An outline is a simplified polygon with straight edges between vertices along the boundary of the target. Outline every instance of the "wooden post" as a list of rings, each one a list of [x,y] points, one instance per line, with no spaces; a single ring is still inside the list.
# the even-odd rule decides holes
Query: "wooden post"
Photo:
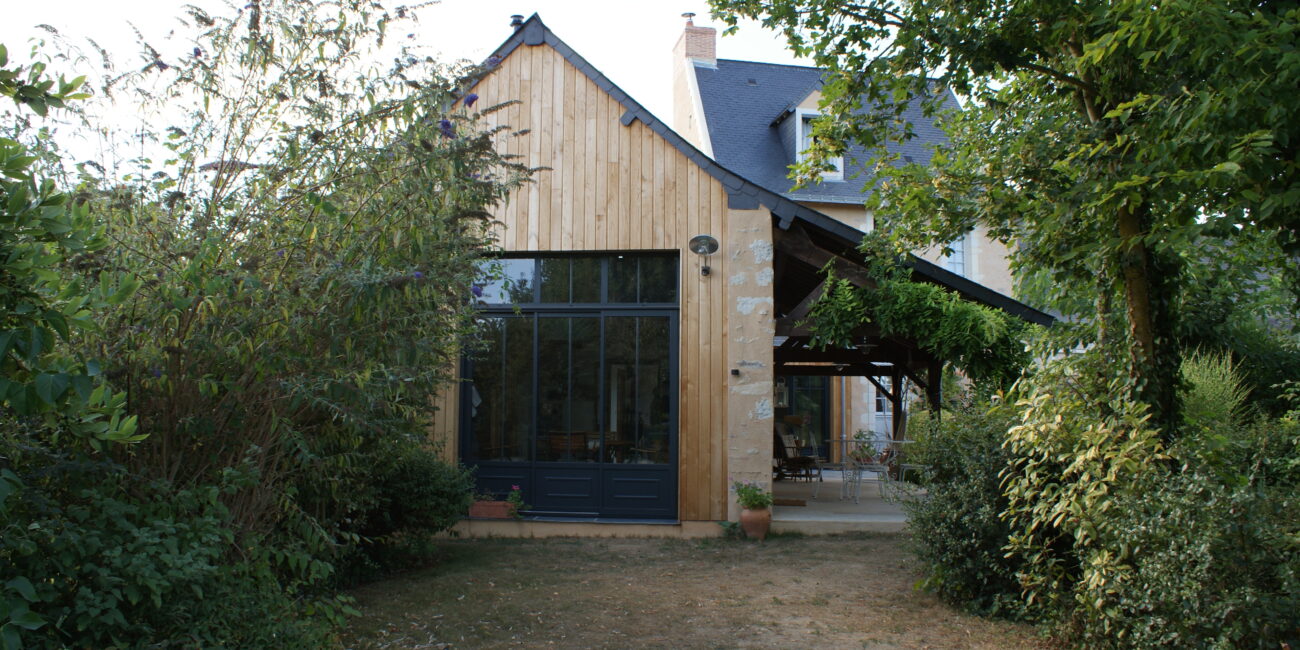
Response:
[[[892,427],[892,439],[897,440],[903,439],[906,415],[904,408],[903,373],[897,364],[892,366],[890,398],[893,412]]]
[[[927,397],[932,414],[936,422],[939,421],[942,404],[942,379],[943,361],[938,359],[932,359],[928,364],[927,372],[928,386],[926,387]]]

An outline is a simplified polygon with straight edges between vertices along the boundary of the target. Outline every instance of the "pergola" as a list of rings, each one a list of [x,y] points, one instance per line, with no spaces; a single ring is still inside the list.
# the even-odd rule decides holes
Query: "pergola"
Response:
[[[865,378],[892,404],[893,439],[904,438],[905,408],[903,380],[911,381],[923,390],[931,407],[937,412],[941,398],[941,376],[945,361],[922,349],[914,339],[896,335],[884,336],[876,325],[864,325],[853,332],[854,348],[817,350],[810,345],[811,331],[801,325],[825,289],[825,279],[820,270],[830,264],[837,276],[857,286],[871,288],[876,284],[866,271],[862,255],[856,248],[863,234],[827,217],[824,222],[803,216],[778,220],[774,232],[775,314],[774,369],[776,375],[852,376]],[[911,255],[904,263],[910,265],[913,280],[933,283],[955,291],[967,299],[1003,310],[1033,323],[1048,325],[1055,319],[979,284]],[[883,376],[891,378],[888,387],[880,380]]]

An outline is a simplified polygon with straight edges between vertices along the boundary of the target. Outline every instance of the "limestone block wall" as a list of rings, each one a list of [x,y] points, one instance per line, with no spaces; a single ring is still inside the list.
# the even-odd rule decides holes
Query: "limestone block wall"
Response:
[[[726,394],[726,454],[729,486],[731,480],[757,481],[770,487],[772,476],[773,387],[774,288],[772,221],[767,210],[729,210],[722,247],[728,269],[725,281],[726,319]],[[734,521],[740,516],[734,493],[728,491],[727,518]]]

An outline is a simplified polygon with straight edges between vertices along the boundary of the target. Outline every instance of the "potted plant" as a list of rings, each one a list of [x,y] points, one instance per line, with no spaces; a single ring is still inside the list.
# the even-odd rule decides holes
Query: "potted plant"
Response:
[[[733,489],[737,496],[737,500],[742,509],[740,516],[740,525],[747,537],[763,540],[769,531],[772,517],[770,508],[774,501],[773,494],[757,482],[751,481],[733,481]]]
[[[471,503],[469,514],[471,518],[497,519],[522,518],[521,513],[530,507],[523,501],[521,489],[518,485],[514,485],[505,500],[498,499],[493,495],[486,493],[482,493],[475,496],[475,500]]]

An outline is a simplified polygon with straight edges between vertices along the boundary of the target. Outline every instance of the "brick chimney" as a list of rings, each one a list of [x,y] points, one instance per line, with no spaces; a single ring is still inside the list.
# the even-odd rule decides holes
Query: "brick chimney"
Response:
[[[716,66],[716,29],[709,27],[699,27],[694,25],[693,19],[696,14],[686,13],[682,16],[687,19],[685,28],[674,49],[675,58],[679,60],[686,59],[712,67]]]

